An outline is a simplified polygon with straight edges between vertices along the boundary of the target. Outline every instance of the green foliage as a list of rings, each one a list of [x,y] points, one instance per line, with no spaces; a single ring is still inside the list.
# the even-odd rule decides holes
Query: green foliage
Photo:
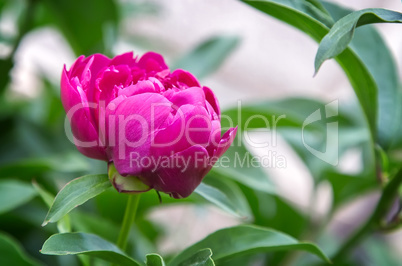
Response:
[[[321,258],[325,261],[329,262],[329,260],[323,252],[319,248],[312,244],[299,242],[295,239],[283,233],[268,229],[254,226],[246,226],[239,226],[220,230],[210,235],[182,252],[172,260],[171,264],[172,266],[179,265],[200,249],[209,248],[213,251],[213,260],[217,262],[234,256],[238,256],[242,254],[253,253],[278,251],[289,250],[301,250],[313,253]]]
[[[213,254],[211,249],[207,248],[208,249],[203,249],[195,253],[190,257],[179,264],[182,265],[205,266],[215,266],[215,264],[213,260],[212,259],[212,254]]]
[[[189,71],[197,77],[202,78],[214,72],[225,60],[234,50],[237,46],[239,42],[239,38],[235,36],[220,36],[218,37],[214,37],[204,42],[198,46],[192,51],[181,58],[175,63],[172,69],[184,69]]]
[[[77,178],[73,180],[64,186],[62,190],[57,194],[53,203],[42,225],[43,227],[50,222],[56,222],[62,218],[66,214],[76,207],[84,203],[90,199],[100,194],[110,188],[111,184],[107,175],[103,174],[104,175],[88,175]]]
[[[19,243],[18,243],[12,238],[4,233],[0,232],[0,265],[10,265],[33,266],[43,265],[42,264],[26,255],[25,251],[23,251]]]
[[[8,179],[10,180],[0,180],[0,214],[9,211],[22,205],[26,203],[36,196],[36,191],[29,184],[16,180]]]
[[[373,23],[396,22],[402,22],[402,14],[397,12],[383,9],[366,9],[351,13],[338,20],[331,28],[330,32],[321,40],[317,53],[315,61],[315,71],[317,72],[325,60],[335,57],[345,50],[352,40],[356,27],[357,27]]]
[[[397,260],[380,237],[364,239],[378,229],[387,231],[400,227],[399,213],[388,212],[398,193],[401,198],[400,175],[402,138],[401,84],[395,60],[379,32],[370,23],[401,22],[401,13],[382,9],[367,9],[354,12],[333,3],[317,0],[243,0],[242,2],[300,30],[319,43],[315,64],[316,73],[325,60],[334,58],[344,70],[359,101],[359,106],[346,107],[340,103],[336,121],[339,125],[338,158],[352,149],[360,150],[362,170],[354,174],[344,174],[338,167],[325,163],[307,150],[302,138],[319,150],[324,150],[327,127],[326,121],[317,121],[303,128],[306,118],[315,111],[327,109],[325,103],[314,99],[289,97],[281,100],[264,100],[242,103],[241,110],[230,108],[222,111],[222,129],[239,126],[235,143],[225,154],[229,162],[219,161],[224,167],[214,167],[193,194],[185,199],[177,200],[161,194],[161,204],[155,191],[143,193],[136,220],[129,233],[127,252],[123,252],[112,243],[116,241],[128,196],[109,189],[111,185],[106,174],[105,163],[84,158],[65,137],[64,121],[65,113],[60,101],[59,87],[41,76],[43,89],[36,99],[12,99],[9,89],[10,77],[20,43],[30,31],[46,26],[57,28],[77,55],[100,52],[112,56],[116,40],[122,37],[121,17],[140,19],[142,15],[161,16],[164,11],[155,3],[137,3],[114,1],[19,0],[15,1],[0,1],[0,19],[9,14],[15,24],[16,33],[8,36],[0,34],[0,44],[11,48],[11,52],[0,59],[0,229],[8,233],[0,232],[0,265],[75,265],[79,262],[72,256],[47,256],[43,255],[77,255],[83,265],[105,265],[105,261],[122,265],[178,265],[275,265],[303,265],[329,262],[327,254],[339,254],[332,257],[335,263],[356,264],[397,265]],[[270,176],[260,163],[242,164],[242,160],[254,156],[245,144],[246,134],[261,129],[280,135],[298,155],[314,179],[314,190],[324,181],[329,183],[332,189],[332,205],[328,217],[314,219],[285,197],[275,186]],[[149,219],[149,212],[180,204],[200,205],[213,204],[245,225],[222,229],[207,236],[199,242],[176,254],[155,253],[165,232],[161,227]],[[188,52],[179,56],[172,69],[183,68],[201,79],[213,73],[232,55],[241,44],[239,36],[222,34],[207,38]],[[328,239],[326,224],[337,210],[367,192],[374,190],[380,191],[382,195],[373,215],[352,238],[342,244],[336,235]],[[153,42],[149,37],[137,35],[137,25],[129,24],[135,42],[144,44]],[[320,244],[314,245],[296,239],[307,239]],[[41,228],[40,223],[45,218],[44,224],[58,222]],[[347,255],[358,246],[362,243],[352,256]],[[263,49],[257,55],[265,59]],[[39,247],[47,238],[42,249],[38,254]],[[33,186],[28,182],[34,179]]]
[[[149,266],[164,266],[166,265],[163,259],[160,255],[156,254],[147,254],[146,257],[146,265]]]
[[[108,27],[114,28],[117,26],[118,18],[118,13],[115,2],[111,0],[103,0],[101,4],[97,0],[92,0],[83,2],[78,0],[69,1],[65,0],[47,0],[43,2],[43,10],[45,19],[48,19],[43,23],[50,22],[55,23],[62,31],[77,55],[83,54],[88,55],[97,52],[110,53],[110,51],[105,51],[105,45],[104,40]]]
[[[352,12],[331,3],[324,3],[328,10],[337,22],[325,38],[321,42],[316,57],[316,66],[318,61],[323,59],[323,50],[330,46],[339,45],[339,52],[343,51],[349,43],[350,46],[363,62],[374,79],[377,85],[378,103],[377,126],[378,141],[384,148],[388,148],[401,137],[397,130],[401,123],[396,122],[401,115],[400,108],[400,98],[401,94],[399,89],[400,83],[396,64],[385,42],[376,29],[372,26],[359,27],[371,23],[381,22],[376,18],[375,12],[379,12],[380,17],[391,19],[401,18],[402,14],[396,12],[378,9]],[[338,40],[334,40],[332,35],[336,30],[338,35],[344,33],[347,29],[351,30],[349,35],[345,35],[345,42],[340,43]],[[330,57],[334,57],[339,54],[334,54]]]
[[[250,216],[250,214],[247,203],[243,195],[239,191],[239,190],[234,183],[231,184],[227,181],[219,181],[215,180],[211,182],[215,185],[212,186],[202,183],[196,188],[195,192],[207,200],[231,214],[235,216],[245,218]]]
[[[84,233],[65,233],[61,234],[56,234],[50,237],[42,246],[41,253],[49,255],[64,255],[83,254],[103,259],[104,260],[121,265],[131,265],[136,266],[140,264],[125,254],[113,244],[95,235]]]

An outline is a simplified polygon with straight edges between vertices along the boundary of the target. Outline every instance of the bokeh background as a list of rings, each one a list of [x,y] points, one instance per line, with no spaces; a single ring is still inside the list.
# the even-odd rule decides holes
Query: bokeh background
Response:
[[[163,54],[169,65],[189,65],[190,69],[200,72],[202,84],[212,88],[217,95],[223,109],[236,106],[239,100],[246,104],[264,99],[276,100],[296,96],[317,99],[327,103],[338,99],[341,106],[355,105],[357,101],[352,88],[341,68],[333,61],[326,62],[317,76],[313,77],[314,69],[313,64],[318,45],[305,34],[238,1],[230,0],[213,1],[169,0],[116,0],[114,6],[108,6],[109,1],[63,1],[65,6],[57,6],[59,1],[21,0],[0,0],[0,48],[2,88],[0,106],[1,129],[0,136],[0,178],[14,176],[23,178],[52,179],[58,187],[75,177],[77,172],[103,173],[107,167],[102,163],[84,158],[66,138],[64,128],[64,115],[59,98],[60,73],[64,64],[69,67],[78,55],[102,52],[110,56],[129,51],[141,54],[150,50]],[[241,219],[231,217],[214,207],[185,205],[155,208],[147,217],[164,229],[164,236],[158,240],[159,249],[164,253],[176,252],[219,228],[240,223]],[[277,146],[271,148],[286,157],[287,168],[270,167],[265,169],[281,195],[300,211],[319,218],[325,217],[331,205],[332,192],[329,184],[320,184],[312,209],[310,202],[314,184],[311,174],[298,156],[284,140],[279,138]],[[32,207],[19,209],[15,215],[0,215],[0,229],[10,232],[25,243],[32,241],[27,247],[29,253],[35,254],[35,244],[43,240],[43,233],[33,232],[25,228],[39,226],[46,212]],[[338,210],[328,229],[346,236],[369,215],[379,196],[378,192],[370,191]],[[402,77],[402,36],[399,24],[375,25],[391,50]],[[218,58],[209,70],[198,70],[196,60],[203,60],[195,56],[194,62],[186,63],[186,56],[207,41],[214,43],[218,38],[221,46],[214,55]],[[341,5],[355,9],[378,7],[401,11],[401,2],[396,0],[335,0]],[[344,173],[351,174],[361,171],[361,150],[350,150],[340,157],[338,169]],[[402,234],[397,232],[384,235],[392,254],[402,260]],[[263,154],[265,150],[251,148],[255,154]],[[9,63],[13,63],[8,81],[8,76]],[[28,232],[35,235],[28,237],[23,235]],[[20,221],[11,226],[13,219]],[[254,134],[257,139],[262,135]]]

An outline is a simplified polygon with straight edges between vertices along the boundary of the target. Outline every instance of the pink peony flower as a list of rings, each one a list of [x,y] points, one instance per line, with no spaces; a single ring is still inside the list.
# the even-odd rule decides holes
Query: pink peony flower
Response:
[[[189,196],[200,183],[216,161],[230,146],[236,134],[237,128],[230,128],[221,138],[220,110],[218,102],[214,94],[209,88],[201,86],[196,78],[190,73],[181,69],[170,72],[162,56],[149,51],[140,58],[136,57],[130,52],[110,59],[99,53],[86,58],[82,56],[78,58],[68,72],[64,66],[61,79],[61,100],[70,122],[75,144],[80,152],[88,157],[109,162],[109,176],[115,187],[119,192],[133,193],[153,188],[177,198]],[[138,180],[142,184],[138,187]]]

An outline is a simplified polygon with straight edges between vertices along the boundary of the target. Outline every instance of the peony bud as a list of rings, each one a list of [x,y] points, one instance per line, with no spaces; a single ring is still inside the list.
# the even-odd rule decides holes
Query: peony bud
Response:
[[[202,87],[192,74],[183,70],[177,70],[170,72],[161,55],[150,52],[139,58],[130,53],[122,54],[111,59],[99,54],[92,55],[86,58],[82,56],[78,58],[68,72],[64,67],[61,80],[61,99],[71,125],[75,145],[82,154],[91,158],[107,161],[109,165],[109,176],[117,191],[127,193],[145,191],[151,188],[167,193],[176,198],[187,197],[194,191],[219,157],[229,148],[236,134],[237,127],[229,129],[221,138],[220,110],[218,102],[213,92],[208,87]]]

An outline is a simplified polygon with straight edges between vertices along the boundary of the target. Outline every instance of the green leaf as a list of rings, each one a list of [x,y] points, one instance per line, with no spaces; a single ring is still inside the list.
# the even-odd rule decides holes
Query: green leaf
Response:
[[[128,256],[113,244],[95,235],[83,233],[65,233],[61,234],[57,234],[53,235],[48,239],[45,242],[40,252],[47,255],[74,255],[83,254],[99,258],[120,265],[132,265],[136,266],[140,264]]]
[[[402,23],[402,14],[394,11],[383,9],[370,8],[353,12],[338,20],[333,26],[329,32],[321,41],[315,59],[315,71],[317,72],[324,61],[335,57],[345,50],[351,41],[353,37],[356,27],[374,23],[383,23],[385,22]]]
[[[249,207],[245,198],[241,191],[234,183],[228,182],[228,180],[209,179],[209,182],[204,182],[199,185],[194,192],[196,193],[208,201],[214,204],[223,210],[235,216],[242,218],[250,218],[251,216]]]
[[[356,175],[350,175],[338,173],[339,172],[330,171],[325,173],[325,179],[329,181],[332,187],[333,193],[333,200],[332,204],[334,209],[339,206],[343,203],[347,201],[352,199],[358,195],[371,189],[378,187],[378,184],[375,178],[371,175],[366,175],[362,174]]]
[[[179,265],[190,257],[200,249],[210,248],[213,252],[212,259],[218,263],[225,259],[244,254],[281,251],[296,250],[306,251],[314,254],[327,262],[330,262],[327,257],[318,247],[311,243],[299,242],[295,239],[283,233],[270,229],[253,226],[242,225],[216,231],[197,243],[186,249],[174,258],[170,264],[171,266]]]
[[[362,61],[373,77],[377,86],[378,94],[378,112],[377,123],[378,141],[384,148],[388,148],[396,137],[398,139],[397,127],[402,123],[395,123],[395,121],[400,121],[400,95],[398,73],[396,65],[391,53],[382,37],[373,26],[368,26],[355,29],[360,26],[378,22],[401,22],[402,14],[392,11],[381,9],[369,9],[353,12],[344,9],[332,3],[325,3],[326,7],[333,17],[338,20],[327,35],[321,41],[315,60],[316,73],[325,60],[335,57],[349,46],[357,55]]]
[[[288,142],[302,158],[313,173],[318,179],[323,168],[333,167],[329,164],[326,164],[321,160],[314,156],[305,146],[303,140],[309,145],[312,145],[311,141],[318,144],[317,149],[325,151],[327,132],[327,119],[324,118],[309,124],[304,128],[304,123],[309,116],[318,111],[336,111],[336,121],[339,125],[339,153],[343,152],[343,147],[348,147],[362,141],[370,141],[368,131],[360,124],[363,117],[358,107],[351,110],[343,107],[334,109],[322,102],[316,100],[301,98],[289,98],[287,99],[272,101],[264,101],[251,104],[243,104],[240,109],[236,108],[232,108],[224,111],[222,117],[229,117],[233,120],[233,124],[239,125],[238,134],[238,138],[235,139],[234,144],[222,157],[230,158],[230,168],[226,167],[220,167],[220,160],[217,164],[212,173],[219,170],[219,174],[228,176],[232,175],[235,180],[241,183],[253,183],[247,186],[263,191],[267,188],[261,185],[269,180],[261,167],[251,167],[247,162],[252,162],[253,155],[246,150],[244,141],[248,144],[252,144],[252,140],[245,133],[243,145],[237,148],[237,144],[242,133],[247,132],[262,128],[267,136],[264,141],[268,148],[277,145],[278,135],[285,138]],[[271,167],[286,167],[286,161],[281,156],[273,156],[268,151],[263,155],[267,160],[262,160]],[[223,127],[231,127],[226,118],[222,120]],[[338,158],[334,151],[334,154],[325,154],[333,157],[327,157],[333,161]],[[271,184],[271,189],[266,191],[270,191],[274,193],[273,185]],[[330,149],[329,152],[338,150],[338,146],[334,149]],[[241,175],[242,173],[243,177],[235,178]],[[356,143],[351,143],[354,139]],[[364,139],[367,134],[368,138]],[[358,129],[359,134],[356,134]],[[347,134],[347,131],[352,133]]]
[[[49,192],[47,191],[35,181],[32,182],[33,186],[47,206],[50,208],[53,202],[55,197]],[[65,215],[63,218],[58,221],[57,226],[59,233],[62,233],[71,232],[70,219],[68,215]]]
[[[146,266],[164,266],[166,265],[163,259],[159,254],[154,254],[154,253],[152,254],[147,254],[146,257]]]
[[[180,266],[185,266],[189,265],[194,266],[215,266],[215,264],[213,260],[212,259],[212,254],[213,254],[211,249],[207,248],[208,249],[203,249],[194,254],[186,260],[180,263]]]
[[[93,213],[82,212],[78,210],[70,214],[72,223],[74,230],[80,232],[84,232],[94,234],[108,241],[112,242],[116,241],[120,228],[119,229],[120,224],[114,223],[111,221],[110,217],[104,218]],[[156,250],[154,246],[144,235],[147,229],[147,226],[143,224],[138,225],[134,224],[131,230],[128,241],[128,247],[127,251],[131,256],[139,261],[142,261],[145,255],[152,252]],[[117,215],[117,217],[121,219],[122,215]],[[118,196],[123,196],[119,194]],[[141,229],[140,231],[138,227]],[[138,224],[138,218],[137,221]]]
[[[36,196],[37,194],[33,187],[29,184],[16,180],[0,180],[0,214],[9,211],[22,205],[26,203]]]
[[[60,190],[55,199],[42,225],[43,226],[50,222],[55,222],[59,220],[66,214],[76,207],[84,203],[88,200],[100,194],[110,188],[111,184],[106,174],[100,174],[98,175],[88,175],[77,178],[68,183]]]
[[[225,153],[218,161],[212,169],[209,174],[211,176],[220,177],[230,179],[245,185],[251,188],[265,192],[270,193],[275,193],[275,189],[274,184],[270,181],[266,172],[260,167],[254,167],[249,163],[253,156],[245,147],[246,146],[242,143],[239,145],[235,145],[230,147]],[[236,143],[237,139],[241,138],[239,134],[235,139],[234,143]],[[260,165],[260,163],[256,162],[253,166]],[[227,164],[223,162],[227,157]]]
[[[244,0],[242,1],[260,10],[265,13],[285,22],[295,27],[309,35],[318,42],[329,32],[328,23],[315,14],[309,12],[305,12],[307,6],[311,6],[311,2],[303,0],[293,1],[251,0]],[[371,134],[375,139],[376,133],[377,101],[377,85],[372,75],[362,61],[352,49],[346,48],[344,52],[337,57],[338,62],[344,70],[353,87],[363,109],[370,129]],[[314,11],[321,12],[318,8]],[[320,15],[326,15],[323,11]]]
[[[0,176],[8,176],[12,177],[16,176],[21,177],[30,177],[51,171],[63,172],[68,173],[88,170],[89,167],[85,160],[82,160],[82,158],[73,154],[67,154],[62,156],[56,156],[40,158],[25,159],[18,161],[9,163],[5,165],[0,166]]]
[[[207,176],[203,181],[204,184],[211,186],[217,189],[226,195],[226,196],[235,207],[235,209],[239,216],[247,220],[252,220],[252,214],[251,209],[245,196],[243,192],[237,183],[227,178],[226,178],[212,174]]]
[[[369,262],[371,266],[372,265],[400,266],[401,262],[400,258],[397,253],[395,253],[390,243],[386,241],[382,238],[374,235],[362,243],[361,247],[362,249],[362,254],[364,254],[361,259],[360,264]]]
[[[84,54],[88,55],[97,52],[104,52],[105,44],[103,43],[105,31],[112,26],[116,27],[118,20],[118,11],[114,0],[104,0],[101,4],[95,0],[91,0],[83,2],[79,0],[46,0],[45,3],[46,10],[46,15],[51,18],[51,22],[56,24],[62,31],[77,55]]]
[[[237,46],[239,42],[239,38],[235,36],[220,36],[209,39],[201,44],[188,54],[183,57],[176,62],[172,68],[173,69],[183,69],[189,71],[197,77],[202,78],[215,71],[234,50]]]
[[[0,233],[0,265],[7,265],[30,266],[36,266],[41,264],[32,258],[28,257],[18,242],[9,236],[1,232]]]

